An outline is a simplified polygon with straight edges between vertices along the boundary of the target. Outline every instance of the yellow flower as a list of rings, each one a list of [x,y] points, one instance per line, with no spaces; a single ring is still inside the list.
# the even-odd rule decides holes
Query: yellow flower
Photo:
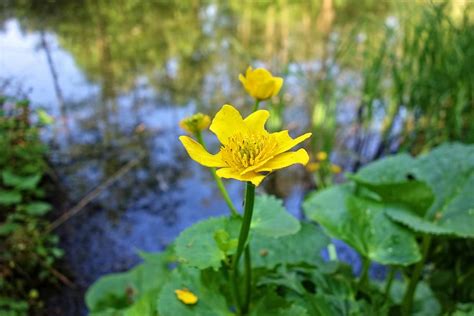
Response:
[[[258,68],[254,70],[249,66],[246,72],[245,77],[240,73],[239,78],[245,89],[251,96],[260,101],[268,99],[278,94],[282,86],[283,82],[283,78],[277,77],[273,77],[271,73],[265,69],[261,68]]]
[[[317,153],[316,157],[319,161],[323,161],[327,159],[328,156],[326,152],[322,151],[321,151]]]
[[[306,169],[310,172],[314,172],[319,170],[320,168],[320,163],[316,162],[312,162],[306,165]]]
[[[331,164],[330,169],[332,173],[337,174],[341,173],[342,172],[342,168],[338,165],[334,164]]]
[[[210,124],[211,120],[209,116],[201,113],[198,113],[191,116],[187,117],[182,120],[181,120],[179,124],[182,129],[193,135],[208,128]]]
[[[213,119],[210,129],[217,137],[221,144],[220,151],[216,154],[210,154],[197,142],[187,136],[180,136],[180,140],[191,158],[204,166],[218,168],[217,175],[222,178],[231,178],[243,181],[249,181],[258,186],[268,173],[297,163],[304,165],[308,162],[309,158],[306,150],[302,149],[292,152],[286,152],[312,135],[307,133],[294,139],[290,137],[287,130],[274,133],[268,133],[264,126],[269,116],[269,112],[265,110],[256,111],[244,119],[238,111],[231,105],[224,105]]]
[[[175,293],[178,299],[179,300],[185,304],[188,305],[193,305],[197,303],[198,301],[198,297],[190,291],[188,289],[184,288],[185,289],[179,289],[175,290]]]

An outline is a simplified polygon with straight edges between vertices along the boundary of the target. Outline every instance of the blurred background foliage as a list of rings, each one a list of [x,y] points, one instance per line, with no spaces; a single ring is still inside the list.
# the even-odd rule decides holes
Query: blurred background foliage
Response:
[[[57,97],[47,106],[69,125],[81,138],[67,138],[66,147],[53,143],[53,153],[62,157],[60,162],[69,165],[76,163],[81,167],[58,170],[60,175],[84,177],[82,166],[93,163],[93,181],[105,181],[122,163],[143,149],[147,154],[143,168],[128,179],[136,179],[118,189],[101,208],[127,209],[122,205],[109,206],[109,201],[128,200],[131,205],[148,190],[153,192],[165,180],[157,179],[156,154],[152,139],[158,139],[157,132],[138,120],[129,120],[142,110],[150,113],[164,103],[180,109],[189,107],[212,114],[224,103],[231,102],[241,108],[252,103],[238,83],[237,76],[249,66],[264,66],[286,79],[282,94],[264,105],[272,112],[269,129],[312,130],[315,136],[309,146],[314,167],[307,169],[315,175],[302,179],[304,189],[331,185],[334,173],[339,181],[343,171],[354,170],[377,158],[401,150],[415,154],[422,153],[446,141],[474,142],[474,20],[474,3],[466,0],[439,1],[311,0],[246,1],[190,0],[185,1],[93,0],[3,0],[1,6],[0,24],[4,27],[13,19],[18,22],[24,34],[37,34],[39,49],[51,55],[50,39],[54,36],[60,48],[67,52],[93,89],[81,100],[70,100],[61,88],[87,90],[82,86],[76,88],[59,67],[54,70],[55,59],[51,62]],[[275,195],[288,196],[287,188],[295,183],[282,176],[267,183],[267,190]],[[89,191],[90,183],[81,183],[70,190],[76,199]],[[22,202],[0,214],[1,223],[23,206]],[[142,101],[142,91],[152,91],[150,100]],[[67,130],[56,130],[56,136],[68,136]],[[0,93],[7,94],[8,86],[0,85]],[[441,249],[434,261],[447,256]],[[38,172],[43,172],[44,161],[37,163]],[[325,159],[317,158],[320,152],[328,153]],[[33,224],[35,231],[46,224]],[[453,253],[459,254],[459,249],[453,244]],[[332,162],[341,168],[334,170]],[[469,262],[467,256],[459,262]],[[172,147],[169,137],[166,146]]]

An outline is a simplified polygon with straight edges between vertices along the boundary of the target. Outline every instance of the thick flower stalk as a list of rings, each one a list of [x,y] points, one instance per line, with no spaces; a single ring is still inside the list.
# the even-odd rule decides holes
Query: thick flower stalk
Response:
[[[305,149],[300,149],[293,152],[287,152],[293,147],[310,137],[312,133],[307,133],[294,139],[290,137],[287,130],[271,133],[265,130],[265,124],[269,116],[269,112],[265,110],[256,111],[244,119],[232,105],[224,105],[214,118],[211,124],[210,129],[217,137],[221,144],[220,151],[216,154],[211,154],[200,144],[188,136],[180,136],[180,140],[191,158],[204,166],[219,168],[216,173],[220,178],[230,178],[242,181],[250,182],[257,186],[262,182],[266,175],[275,170],[287,167],[294,164],[307,165],[309,157]]]
[[[248,67],[245,76],[241,74],[239,75],[239,79],[248,93],[259,102],[260,101],[266,100],[278,94],[283,84],[283,78],[275,77],[268,71],[266,69],[260,68],[253,70],[252,67]]]

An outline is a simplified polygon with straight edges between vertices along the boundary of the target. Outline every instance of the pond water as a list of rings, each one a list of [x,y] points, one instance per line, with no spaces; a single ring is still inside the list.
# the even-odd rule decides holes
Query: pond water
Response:
[[[57,229],[65,252],[65,266],[77,287],[65,290],[58,301],[65,316],[85,314],[82,298],[84,289],[103,274],[124,270],[138,262],[137,250],[156,251],[163,249],[184,229],[200,219],[225,214],[227,210],[208,171],[189,159],[178,141],[180,119],[197,111],[213,114],[225,103],[232,103],[248,114],[252,103],[236,78],[249,66],[264,66],[285,77],[285,89],[272,103],[285,105],[281,120],[272,122],[296,134],[311,128],[312,108],[317,105],[323,107],[337,101],[336,122],[341,127],[334,139],[332,159],[347,170],[352,168],[355,161],[352,149],[357,143],[354,124],[355,109],[360,97],[357,93],[341,93],[349,88],[357,88],[360,84],[357,62],[340,65],[337,59],[344,42],[353,43],[351,50],[375,34],[374,25],[384,26],[386,22],[397,23],[388,4],[364,0],[356,6],[344,1],[267,2],[213,1],[202,4],[196,1],[144,2],[122,0],[111,3],[90,0],[80,5],[75,1],[39,1],[5,2],[0,34],[0,91],[12,95],[28,95],[35,108],[44,108],[55,117],[55,123],[46,130],[43,137],[51,145],[50,160],[55,169],[70,207],[114,175],[129,162],[139,159],[139,163],[106,188],[89,204]],[[306,191],[315,185],[312,179],[301,167],[293,167],[273,175],[261,189],[284,199],[290,212],[301,218],[300,205]],[[240,206],[243,186],[235,181],[226,181],[232,200]],[[338,243],[341,257],[358,267],[357,258]],[[321,87],[330,84],[337,98],[325,99]],[[316,141],[307,146],[313,151],[324,147]],[[215,139],[209,134],[207,140],[214,147]],[[368,157],[373,149],[368,145]]]

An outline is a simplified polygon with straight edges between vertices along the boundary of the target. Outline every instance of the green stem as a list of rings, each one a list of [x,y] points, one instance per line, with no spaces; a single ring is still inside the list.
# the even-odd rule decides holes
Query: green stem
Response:
[[[250,303],[251,293],[251,281],[252,277],[251,264],[251,260],[250,247],[248,244],[245,250],[244,254],[245,280],[245,294],[244,298],[242,311],[243,311],[247,312]]]
[[[368,284],[369,276],[370,259],[363,257],[362,260],[362,272],[359,281],[358,286],[359,290],[362,289],[366,289]]]
[[[338,261],[338,257],[336,249],[334,243],[331,242],[327,247],[329,259],[331,261]]]
[[[403,299],[402,306],[402,315],[407,316],[411,315],[414,296],[418,282],[422,272],[427,256],[431,242],[431,235],[425,234],[422,241],[422,260],[417,263],[415,267]]]
[[[390,266],[390,268],[386,283],[384,293],[384,301],[386,301],[390,294],[390,290],[393,283],[394,278],[397,268],[394,266]]]
[[[260,101],[261,100],[256,99],[256,101],[254,105],[253,112],[257,111],[259,107]]]
[[[220,177],[217,176],[215,168],[210,168],[211,173],[221,194],[223,197],[231,212],[231,215],[235,217],[239,217],[240,215],[237,211],[231,200],[229,195]],[[206,148],[201,132],[197,132],[195,136],[200,144],[205,148]]]
[[[250,225],[252,217],[253,211],[254,202],[255,194],[255,186],[251,182],[247,182],[246,188],[245,199],[245,207],[244,214],[239,236],[237,250],[234,256],[233,261],[233,274],[234,290],[238,307],[241,314],[246,314],[248,310],[249,300],[245,299],[245,303],[241,305],[240,298],[237,276],[240,258],[246,246],[247,241],[250,229]],[[247,285],[251,283],[251,276],[249,275],[244,276],[248,281]],[[246,298],[250,293],[246,293],[244,297]],[[248,257],[249,262],[250,264],[250,252]],[[246,274],[248,272],[246,268]]]

